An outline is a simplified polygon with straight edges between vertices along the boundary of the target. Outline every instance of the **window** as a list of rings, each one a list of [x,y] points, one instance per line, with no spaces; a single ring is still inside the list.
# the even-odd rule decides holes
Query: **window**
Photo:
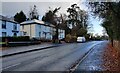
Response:
[[[5,29],[6,29],[6,21],[2,21],[2,28]]]
[[[14,25],[13,26],[13,30],[17,30],[17,24],[16,24]]]
[[[26,35],[27,33],[28,32],[23,32],[23,35]]]
[[[39,32],[39,37],[41,37],[41,32]]]
[[[4,37],[8,34],[6,32],[2,32],[2,36]]]

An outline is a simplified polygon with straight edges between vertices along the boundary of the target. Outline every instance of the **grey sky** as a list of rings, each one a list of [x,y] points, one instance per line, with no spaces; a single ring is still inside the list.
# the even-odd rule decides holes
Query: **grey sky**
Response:
[[[87,11],[87,7],[85,7],[85,6],[81,4],[79,0],[72,2],[67,1],[69,2],[65,1],[67,2],[2,2],[2,15],[9,16],[14,16],[16,13],[21,11],[22,10],[27,16],[28,14],[28,13],[31,7],[35,5],[37,6],[37,9],[40,16],[41,17],[44,15],[47,10],[49,10],[49,6],[50,7],[53,9],[57,7],[61,7],[60,11],[58,12],[62,13],[66,13],[67,8],[71,6],[71,4],[78,3],[76,4],[80,5],[81,10],[82,9],[86,9]],[[99,25],[100,23],[101,22],[97,19],[91,18],[91,21],[90,21],[93,25],[94,30],[94,34],[99,33],[97,34],[102,34],[102,32],[103,28]]]
[[[38,12],[40,16],[43,16],[48,9],[49,11],[49,7],[51,7],[53,9],[57,7],[61,7],[60,11],[58,12],[65,13],[66,13],[67,8],[71,5],[70,4],[69,2],[3,2],[2,5],[2,14],[5,15],[10,16],[14,16],[16,13],[21,11],[22,9],[23,11],[27,16],[28,14],[28,13],[31,7],[33,7],[33,5],[36,5],[37,7]]]

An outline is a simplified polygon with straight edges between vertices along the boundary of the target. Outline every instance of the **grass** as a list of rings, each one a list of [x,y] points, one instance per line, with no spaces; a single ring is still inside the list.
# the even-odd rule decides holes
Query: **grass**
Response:
[[[6,42],[0,42],[0,44],[6,44]]]

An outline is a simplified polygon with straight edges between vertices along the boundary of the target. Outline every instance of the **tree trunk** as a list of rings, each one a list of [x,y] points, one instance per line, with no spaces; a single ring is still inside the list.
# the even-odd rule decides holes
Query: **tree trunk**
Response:
[[[60,43],[59,38],[58,26],[56,29],[56,43]]]
[[[53,39],[53,43],[60,43],[59,40],[58,35],[59,37],[58,27],[56,27],[55,35]]]
[[[111,43],[112,47],[114,47],[113,42],[113,38],[111,38]]]
[[[58,26],[56,29],[56,39],[59,40],[58,36],[59,36],[58,30]]]

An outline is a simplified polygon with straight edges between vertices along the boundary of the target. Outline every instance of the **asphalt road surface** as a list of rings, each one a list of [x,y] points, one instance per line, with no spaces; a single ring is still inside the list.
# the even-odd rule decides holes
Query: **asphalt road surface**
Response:
[[[92,48],[101,43],[107,42],[105,41],[91,41],[93,42],[79,43],[67,44],[63,46],[52,48],[42,50],[38,51],[30,52],[22,54],[15,55],[7,57],[1,58],[2,60],[2,71],[68,71],[71,67],[72,66],[76,63],[76,60],[77,62],[79,58],[80,60],[85,54],[86,53]]]

